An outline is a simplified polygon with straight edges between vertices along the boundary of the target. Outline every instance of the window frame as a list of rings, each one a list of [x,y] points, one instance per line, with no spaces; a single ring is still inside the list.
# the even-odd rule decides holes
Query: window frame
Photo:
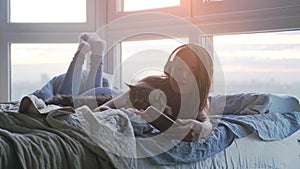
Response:
[[[273,31],[300,30],[300,22],[294,22],[300,20],[300,1],[296,0],[253,0],[249,1],[237,0],[228,0],[220,1],[204,2],[200,0],[192,0],[191,5],[192,15],[190,21],[199,27],[203,31],[207,34],[212,35],[244,33],[267,32]],[[214,8],[217,10],[212,10]]]
[[[0,101],[6,101],[10,100],[11,81],[10,74],[10,43],[72,43],[77,42],[78,35],[83,32],[94,32],[98,29],[124,16],[129,16],[134,14],[147,13],[162,13],[181,18],[193,24],[208,36],[227,34],[249,33],[294,30],[300,30],[300,22],[294,22],[300,20],[300,1],[296,0],[268,0],[267,4],[272,4],[270,1],[276,2],[277,6],[272,8],[255,10],[249,10],[241,12],[231,11],[232,12],[213,11],[212,13],[204,14],[198,13],[201,8],[197,8],[197,3],[204,2],[200,0],[181,0],[181,7],[171,7],[138,11],[124,12],[117,11],[117,2],[122,0],[87,0],[87,23],[8,23],[9,7],[9,0],[4,0],[0,2],[0,97]],[[178,32],[174,31],[174,36],[184,36],[189,38],[192,43],[198,42],[203,43],[203,37],[194,37],[192,33],[184,31],[184,26],[179,23],[171,21],[150,19],[151,20],[141,20],[123,25],[114,29],[108,28],[104,35],[108,44],[115,44],[116,48],[110,53],[104,63],[104,72],[112,74],[121,60],[121,47],[118,38],[118,34],[123,33],[127,31],[134,32],[144,27],[155,30],[159,29],[172,30],[175,26],[182,30]],[[248,2],[254,7],[259,6],[262,1],[258,0],[253,0]],[[230,0],[241,3],[235,3],[235,8],[241,6],[244,1],[240,0]],[[232,7],[229,2],[221,7]],[[149,35],[148,39],[152,39]]]
[[[13,43],[78,43],[78,35],[83,32],[95,32],[98,27],[105,25],[106,21],[106,0],[86,0],[86,15],[87,19],[85,23],[9,23],[9,6],[10,0],[4,0],[0,2],[0,61],[0,97],[1,95],[0,101],[11,101],[11,72],[10,49],[10,44]],[[100,11],[98,13],[95,11]]]
[[[10,7],[9,2],[10,4],[10,0],[3,0],[1,6],[2,16],[0,20],[1,24],[2,30],[6,32],[32,32],[36,31],[43,32],[67,31],[77,31],[79,32],[83,30],[88,31],[93,31],[95,27],[95,8],[96,0],[86,0],[86,22],[82,23],[29,23],[12,23],[9,21]]]

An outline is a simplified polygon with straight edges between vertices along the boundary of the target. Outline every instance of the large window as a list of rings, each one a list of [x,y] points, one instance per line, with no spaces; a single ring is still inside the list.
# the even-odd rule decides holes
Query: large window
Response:
[[[0,3],[0,91],[0,101],[19,100],[22,96],[42,87],[48,79],[60,74],[65,73],[70,61],[76,49],[74,47],[78,42],[78,37],[81,32],[95,32],[97,27],[104,26],[106,19],[106,1],[100,0],[1,0]]]
[[[287,31],[285,32],[261,33],[218,36],[214,36],[214,44],[217,55],[222,65],[225,77],[226,89],[226,93],[256,92],[263,93],[276,93],[293,95],[300,99],[300,80],[299,76],[300,72],[300,31]]]
[[[20,100],[23,96],[33,92],[38,89],[40,89],[53,77],[61,74],[67,71],[68,66],[77,48],[77,44],[11,44],[11,65],[12,73],[11,71],[12,87],[12,100]]]
[[[10,0],[10,22],[15,23],[57,23],[78,22],[86,22],[86,0]]]
[[[11,100],[16,96],[10,97],[17,91],[13,86],[18,78],[14,77],[16,72],[26,71],[18,68],[18,61],[14,60],[17,56],[16,51],[20,46],[14,45],[29,44],[53,44],[78,43],[78,35],[82,32],[94,32],[101,28],[107,24],[115,23],[120,19],[118,23],[115,27],[106,27],[107,31],[104,35],[107,39],[109,44],[113,44],[118,43],[118,49],[112,52],[112,56],[106,59],[108,67],[114,70],[106,69],[107,73],[113,73],[116,65],[121,62],[120,57],[125,58],[127,51],[130,48],[129,41],[123,42],[120,41],[120,35],[131,33],[135,34],[137,30],[141,32],[154,33],[161,32],[164,34],[170,34],[173,38],[180,37],[188,37],[190,42],[199,42],[199,37],[193,36],[193,32],[186,29],[187,22],[192,23],[195,28],[199,28],[207,36],[215,36],[214,41],[217,49],[227,44],[220,45],[222,40],[217,40],[228,37],[233,38],[240,35],[229,36],[230,34],[261,32],[268,32],[292,30],[299,30],[300,26],[300,15],[299,11],[300,7],[300,0],[271,0],[266,1],[254,0],[250,1],[240,0],[62,0],[61,0],[0,0],[0,7],[0,101],[6,101]],[[161,18],[159,17],[163,15],[158,15],[146,17],[148,15],[136,15],[134,14],[161,13],[168,15]],[[134,54],[132,53],[124,62],[129,61]],[[135,39],[147,41],[154,38],[150,37],[146,39]],[[123,16],[133,16],[124,20]],[[216,35],[223,35],[228,34],[228,36],[222,36],[216,37]],[[72,50],[70,55],[72,56],[74,51]],[[284,72],[288,69],[280,69]],[[161,46],[162,42],[156,46]]]

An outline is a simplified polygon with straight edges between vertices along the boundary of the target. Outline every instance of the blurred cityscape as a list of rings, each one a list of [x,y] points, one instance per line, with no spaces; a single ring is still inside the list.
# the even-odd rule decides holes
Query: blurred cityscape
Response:
[[[269,93],[286,94],[294,96],[300,100],[300,80],[299,75],[295,73],[294,75],[286,76],[282,75],[282,78],[266,77],[261,74],[257,73],[253,75],[250,75],[246,73],[239,73],[239,75],[233,76],[225,76],[225,91],[227,94],[234,93]],[[44,85],[53,77],[62,73],[66,71],[66,69],[59,73],[50,75],[45,73],[42,73],[38,75],[28,75],[13,81],[12,96],[12,100],[20,100],[24,96],[40,88]],[[125,72],[124,74],[123,79],[132,79],[132,74],[127,72],[127,77]],[[26,77],[31,78],[26,80]],[[28,67],[28,65],[25,66]]]
[[[286,94],[294,96],[300,99],[300,54],[300,31],[289,31],[285,32],[232,35],[216,36],[213,39],[215,51],[214,57],[215,61],[215,72],[219,73],[214,80],[215,83],[225,83],[219,85],[225,89],[225,93],[271,93]],[[12,100],[19,100],[25,95],[39,89],[54,76],[65,73],[76,49],[77,44],[59,44],[55,45],[43,44],[12,45]],[[171,39],[155,40],[135,41],[122,42],[122,66],[117,68],[121,73],[117,76],[124,82],[129,82],[143,73],[142,70],[146,73],[145,68],[156,68],[162,70],[170,53],[177,47],[183,43],[187,43],[188,39],[185,38],[177,40]],[[148,70],[148,73],[154,73]]]

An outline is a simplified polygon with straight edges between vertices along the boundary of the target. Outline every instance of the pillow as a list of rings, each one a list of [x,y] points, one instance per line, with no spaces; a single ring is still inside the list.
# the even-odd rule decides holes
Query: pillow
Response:
[[[247,115],[251,114],[274,113],[281,113],[295,111],[300,111],[300,107],[299,102],[295,97],[287,95],[276,94],[272,94],[244,93],[238,94],[224,95],[214,96],[210,97],[210,111],[209,109],[211,115],[221,114],[228,115],[228,114],[235,115]]]
[[[242,93],[240,94],[223,95],[215,96],[211,97],[210,106],[210,114],[221,114],[228,115],[226,114],[237,115],[241,115],[256,114],[267,113],[271,104],[270,105],[270,100],[268,96],[264,94],[246,93]]]

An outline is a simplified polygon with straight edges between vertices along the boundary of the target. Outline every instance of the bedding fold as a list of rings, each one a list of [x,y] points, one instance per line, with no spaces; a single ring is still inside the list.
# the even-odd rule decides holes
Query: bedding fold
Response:
[[[69,122],[65,126],[72,124],[73,125],[77,125],[75,121],[69,121],[70,112],[59,112],[55,111],[50,113],[46,116],[38,114],[27,114],[7,112],[1,112],[0,115],[0,129],[1,127],[0,136],[2,140],[8,140],[11,145],[10,149],[16,152],[9,156],[13,159],[17,159],[15,162],[20,166],[17,168],[41,168],[39,169],[48,168],[82,168],[85,166],[92,168],[95,166],[104,166],[112,168],[110,160],[103,151],[86,138],[88,138],[85,133],[79,130],[74,130],[67,127],[63,128],[51,126],[47,121],[46,117],[59,113],[61,117],[67,118]],[[4,153],[0,156],[8,156],[9,154]],[[9,166],[3,166],[3,168],[7,168]],[[65,121],[61,123],[67,123]]]
[[[139,145],[141,149],[145,153],[149,155],[148,159],[153,163],[159,165],[172,165],[192,163],[201,160],[211,157],[222,151],[231,145],[234,140],[235,139],[244,137],[254,132],[258,134],[259,138],[265,141],[272,141],[279,140],[285,138],[289,136],[300,129],[300,112],[286,112],[288,113],[264,114],[255,115],[235,116],[231,115],[220,117],[211,117],[215,124],[219,124],[206,140],[199,139],[198,141],[190,142],[180,142],[172,148],[165,152],[159,155],[151,156],[151,152],[149,152],[149,149],[143,150],[144,145]],[[165,147],[164,143],[159,143],[161,145],[156,145],[157,143],[156,141],[152,141],[152,146],[156,146]]]
[[[214,115],[209,116],[211,121],[216,128],[206,140],[200,139],[191,143],[187,142],[180,142],[174,143],[166,141],[164,142],[160,142],[154,139],[151,140],[151,136],[142,134],[145,131],[140,131],[136,132],[138,137],[146,138],[149,137],[145,142],[137,142],[138,150],[146,156],[153,164],[162,165],[173,165],[191,163],[211,157],[229,147],[234,140],[238,138],[244,137],[254,132],[264,141],[271,141],[280,140],[289,136],[300,129],[300,108],[298,100],[291,96],[272,94],[254,94],[241,94],[213,97],[211,98],[212,106],[210,110]],[[144,124],[144,128],[139,125],[133,124],[135,129],[142,129],[146,128],[146,124]],[[155,147],[164,153],[157,154],[157,150],[151,152],[151,147]],[[175,144],[171,149],[166,149],[170,144]]]
[[[0,129],[1,157],[7,157],[6,163],[1,163],[1,168],[37,168],[41,169],[46,168],[58,168],[65,169],[70,168],[74,169],[91,168],[119,168],[120,166],[123,168],[136,168],[135,161],[131,159],[125,159],[122,164],[117,164],[122,160],[116,161],[123,157],[113,156],[107,152],[101,147],[94,142],[83,128],[83,126],[80,122],[78,117],[80,114],[74,113],[75,110],[69,112],[70,108],[64,108],[56,107],[50,110],[40,102],[32,97],[27,97],[22,100],[20,108],[22,106],[21,113],[16,112],[2,111],[0,113]],[[104,121],[113,119],[120,113],[116,113],[112,115],[106,115],[107,119],[101,119]],[[43,110],[49,110],[48,112]]]

